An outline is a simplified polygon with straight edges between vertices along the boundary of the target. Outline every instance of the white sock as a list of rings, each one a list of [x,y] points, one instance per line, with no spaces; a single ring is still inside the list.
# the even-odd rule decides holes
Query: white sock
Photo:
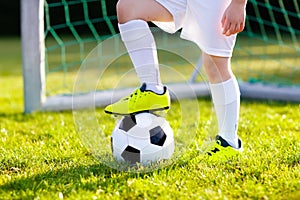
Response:
[[[156,93],[161,94],[164,90],[160,78],[158,59],[156,45],[152,34],[148,25],[146,21],[140,20],[133,20],[123,24],[119,24],[119,28],[121,36],[135,68],[137,75],[142,83],[146,83],[146,89],[151,90]]]
[[[224,82],[215,84],[210,84],[211,93],[217,117],[219,134],[222,138],[226,140],[229,144],[235,148],[238,148],[238,135],[237,135],[240,104],[240,94],[239,87],[237,81],[235,77],[234,77]]]

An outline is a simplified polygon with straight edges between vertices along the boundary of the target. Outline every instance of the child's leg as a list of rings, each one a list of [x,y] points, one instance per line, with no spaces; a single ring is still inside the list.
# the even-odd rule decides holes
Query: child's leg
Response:
[[[203,59],[206,72],[207,72],[210,83],[212,98],[217,116],[219,133],[218,134],[228,142],[232,147],[238,148],[238,137],[237,133],[240,105],[240,94],[239,87],[237,81],[235,77],[232,73],[230,66],[230,58],[211,56],[207,54],[203,54]]]
[[[157,54],[156,45],[152,34],[148,26],[147,22],[140,20],[133,20],[123,24],[119,24],[119,28],[122,40],[124,43],[129,54],[136,71],[137,75],[139,78],[141,83],[146,83],[147,89],[159,94],[163,93],[163,87],[161,83],[159,70],[159,66]]]
[[[146,21],[172,21],[173,18],[169,11],[155,0],[119,0],[117,7],[117,12],[121,37],[126,47],[141,83],[145,83],[142,87],[136,90],[131,94],[114,103],[107,106],[104,110],[106,113],[123,115],[139,113],[140,112],[162,110],[168,110],[170,106],[170,96],[167,88],[162,86],[160,78],[159,67],[155,42],[152,34]]]
[[[161,84],[156,46],[153,36],[146,21],[150,21],[159,20],[168,21],[166,20],[172,21],[172,16],[162,5],[158,3],[154,0],[141,0],[137,1],[127,0],[120,0],[117,5],[117,11],[119,23],[119,28],[122,39],[126,47],[134,66],[141,83],[146,83],[146,89],[154,92],[160,94],[164,92],[162,84]]]

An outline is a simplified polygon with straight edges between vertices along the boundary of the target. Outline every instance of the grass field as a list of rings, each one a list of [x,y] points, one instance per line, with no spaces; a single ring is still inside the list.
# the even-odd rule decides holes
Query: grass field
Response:
[[[239,130],[239,135],[243,139],[245,151],[242,155],[226,162],[209,162],[203,158],[203,154],[195,149],[188,154],[184,154],[177,162],[165,168],[147,173],[138,173],[120,172],[100,163],[83,145],[79,138],[75,129],[72,112],[39,112],[28,115],[23,115],[23,85],[21,73],[21,52],[18,39],[0,38],[0,185],[0,199],[277,199],[300,199],[300,103],[242,100]],[[211,108],[210,99],[199,99],[199,105],[203,106],[204,115],[198,133],[200,138],[202,132],[210,121],[204,116]],[[99,116],[106,120],[110,119],[99,109]],[[197,144],[202,144],[200,139]],[[173,120],[177,120],[175,115]],[[108,120],[107,124],[111,124]]]

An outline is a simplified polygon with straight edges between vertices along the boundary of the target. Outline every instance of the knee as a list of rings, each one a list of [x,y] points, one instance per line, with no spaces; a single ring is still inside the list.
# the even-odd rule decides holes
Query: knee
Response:
[[[208,76],[209,81],[213,83],[220,82],[222,82],[228,79],[232,76],[232,73],[230,65],[230,58],[224,57],[220,57],[209,55],[204,53],[203,56],[203,64],[205,68],[205,70]]]
[[[125,23],[130,20],[132,20],[134,17],[134,0],[119,0],[116,5],[116,8],[118,20],[119,23]]]

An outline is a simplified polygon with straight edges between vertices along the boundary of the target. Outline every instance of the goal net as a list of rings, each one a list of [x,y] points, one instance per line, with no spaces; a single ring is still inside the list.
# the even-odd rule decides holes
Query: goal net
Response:
[[[84,107],[85,100],[91,92],[100,97],[96,102],[97,106],[103,106],[111,100],[112,91],[117,89],[122,88],[120,95],[131,91],[132,87],[137,87],[138,82],[131,63],[118,34],[117,21],[115,10],[116,0],[21,0],[22,28],[22,45],[24,84],[25,112],[31,112],[37,110],[57,110],[72,109],[72,98],[79,98],[79,107]],[[300,101],[300,9],[299,0],[279,1],[263,0],[248,0],[247,9],[246,28],[238,37],[232,61],[232,68],[239,81],[242,97],[264,99],[291,101]],[[152,30],[156,39],[161,67],[161,74],[163,82],[170,85],[171,89],[175,91],[178,97],[188,97],[183,83],[189,83],[196,95],[209,95],[209,89],[206,85],[206,78],[201,65],[201,52],[193,43],[179,39],[179,33],[172,35],[164,33],[153,26]]]

